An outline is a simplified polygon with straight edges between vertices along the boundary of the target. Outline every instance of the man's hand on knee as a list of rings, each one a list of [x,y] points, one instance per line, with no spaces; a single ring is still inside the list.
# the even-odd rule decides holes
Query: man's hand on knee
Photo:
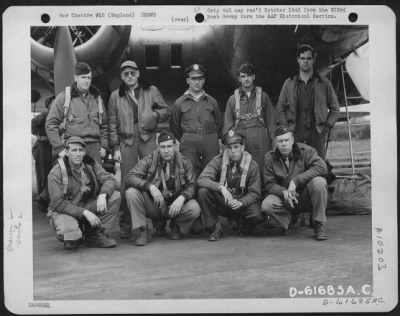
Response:
[[[151,185],[149,189],[152,196],[155,204],[160,208],[162,208],[164,205],[164,198],[161,192],[155,185]]]
[[[107,207],[106,194],[100,194],[97,199],[97,212],[101,213],[107,210]]]
[[[169,214],[171,218],[175,217],[180,214],[182,208],[184,204],[185,198],[181,195],[179,196],[178,196],[170,206],[169,210]]]
[[[101,225],[101,220],[93,213],[88,210],[84,210],[83,213],[83,215],[88,221],[92,227],[96,227]]]

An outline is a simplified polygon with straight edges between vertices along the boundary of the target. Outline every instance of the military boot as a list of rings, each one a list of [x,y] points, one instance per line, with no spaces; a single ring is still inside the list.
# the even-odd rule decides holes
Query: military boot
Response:
[[[112,248],[117,246],[117,244],[115,240],[110,237],[109,236],[109,235],[104,232],[104,228],[99,228],[97,229],[92,229],[90,233],[88,234],[87,235],[86,239],[88,247],[101,248]]]
[[[151,234],[149,230],[147,225],[139,228],[139,235],[135,242],[135,245],[138,246],[144,246],[149,242],[151,241]]]
[[[77,250],[79,247],[80,240],[64,240],[64,249],[67,250]]]
[[[314,236],[316,240],[320,241],[327,240],[327,235],[324,226],[324,224],[320,222],[314,221],[314,228],[315,236]]]
[[[208,241],[218,241],[222,238],[223,234],[223,232],[221,224],[218,221],[217,223],[214,230],[210,235],[208,239]]]
[[[182,238],[178,225],[172,219],[171,224],[171,232],[169,238],[172,240],[180,240]]]

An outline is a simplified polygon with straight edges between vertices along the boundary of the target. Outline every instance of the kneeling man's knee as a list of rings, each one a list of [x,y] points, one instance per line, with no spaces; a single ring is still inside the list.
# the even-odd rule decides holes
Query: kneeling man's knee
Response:
[[[126,190],[125,195],[126,199],[129,200],[137,199],[141,194],[141,192],[135,188],[130,188]]]
[[[308,188],[313,190],[316,191],[327,190],[327,182],[325,178],[320,176],[317,176],[310,181],[307,186]]]
[[[267,214],[268,215],[272,213],[273,213],[273,209],[277,206],[275,205],[281,205],[282,203],[281,199],[278,196],[271,194],[264,199],[261,206],[261,210],[262,212]]]

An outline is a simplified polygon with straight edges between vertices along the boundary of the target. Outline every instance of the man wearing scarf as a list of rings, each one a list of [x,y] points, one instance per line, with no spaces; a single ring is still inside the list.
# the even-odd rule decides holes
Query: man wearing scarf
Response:
[[[136,246],[145,246],[151,239],[151,233],[145,219],[149,218],[155,221],[160,221],[170,220],[170,239],[175,240],[181,239],[181,235],[189,232],[193,224],[200,215],[200,208],[196,200],[193,199],[196,192],[196,183],[192,165],[189,160],[180,154],[176,149],[176,140],[173,134],[169,132],[161,132],[158,138],[158,147],[153,153],[140,160],[136,166],[130,171],[125,179],[126,198],[132,221],[132,229],[139,229],[139,235],[135,242]]]
[[[95,87],[91,86],[92,76],[92,71],[89,65],[83,62],[78,62],[75,66],[74,82],[72,86],[68,87],[57,96],[53,105],[50,110],[46,120],[46,132],[53,149],[53,156],[64,157],[65,153],[63,138],[66,140],[70,137],[75,136],[81,137],[86,143],[86,153],[101,164],[101,158],[105,156],[108,145],[108,131],[104,106],[99,92]]]
[[[271,151],[266,154],[264,159],[263,178],[267,195],[262,204],[262,212],[273,218],[282,225],[284,235],[290,234],[290,226],[293,218],[297,218],[298,212],[312,210],[312,217],[314,224],[315,240],[327,240],[327,235],[325,231],[327,198],[328,196],[326,177],[327,173],[327,167],[323,159],[319,156],[314,148],[302,143],[294,143],[294,139],[292,131],[287,126],[280,126],[276,128],[275,137],[276,149]]]
[[[244,141],[244,137],[241,133],[230,130],[224,137],[224,144],[226,148],[222,154],[215,157],[206,167],[198,178],[199,192],[199,201],[202,211],[205,229],[210,232],[209,241],[218,241],[222,236],[222,227],[219,221],[219,216],[223,216],[229,219],[237,222],[240,235],[252,232],[256,224],[262,221],[262,216],[259,203],[261,194],[261,184],[259,166],[249,153],[245,151]]]
[[[125,191],[123,181],[128,172],[137,164],[138,160],[153,152],[156,148],[156,131],[158,122],[168,121],[170,113],[169,108],[159,90],[155,86],[147,84],[143,81],[139,82],[140,75],[140,71],[136,63],[131,60],[125,60],[120,66],[122,84],[117,90],[113,91],[110,97],[108,105],[109,127],[110,145],[113,150],[115,160],[121,163],[121,192]],[[130,214],[126,204],[124,195],[122,198],[120,224],[120,238],[125,239],[130,238],[131,226]]]

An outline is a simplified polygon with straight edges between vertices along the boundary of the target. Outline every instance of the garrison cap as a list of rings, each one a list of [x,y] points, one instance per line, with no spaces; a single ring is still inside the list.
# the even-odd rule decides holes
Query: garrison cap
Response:
[[[278,126],[275,130],[275,137],[283,135],[287,133],[292,132],[287,126],[279,125],[281,126]]]
[[[158,139],[158,144],[159,144],[166,141],[173,140],[175,143],[176,141],[176,139],[172,132],[167,131],[163,131],[159,134]]]
[[[194,64],[185,69],[185,73],[187,77],[192,77],[205,76],[206,74],[206,70],[202,65],[198,64]]]
[[[245,63],[241,65],[238,70],[238,74],[243,73],[248,75],[252,75],[255,74],[255,69],[253,65],[249,63]]]
[[[77,62],[75,65],[75,75],[79,76],[82,75],[88,74],[92,72],[91,68],[88,63],[84,62]]]
[[[239,143],[243,145],[244,141],[244,136],[241,132],[232,130],[230,130],[224,135],[223,140],[224,145],[230,145],[235,143]]]
[[[130,60],[125,60],[127,61],[122,62],[120,66],[120,70],[122,71],[123,69],[128,67],[132,68],[136,70],[138,70],[138,66],[137,65],[134,61]]]
[[[80,144],[84,147],[86,147],[86,143],[85,142],[81,137],[76,136],[73,136],[69,137],[66,141],[66,146],[69,146],[71,144]]]

